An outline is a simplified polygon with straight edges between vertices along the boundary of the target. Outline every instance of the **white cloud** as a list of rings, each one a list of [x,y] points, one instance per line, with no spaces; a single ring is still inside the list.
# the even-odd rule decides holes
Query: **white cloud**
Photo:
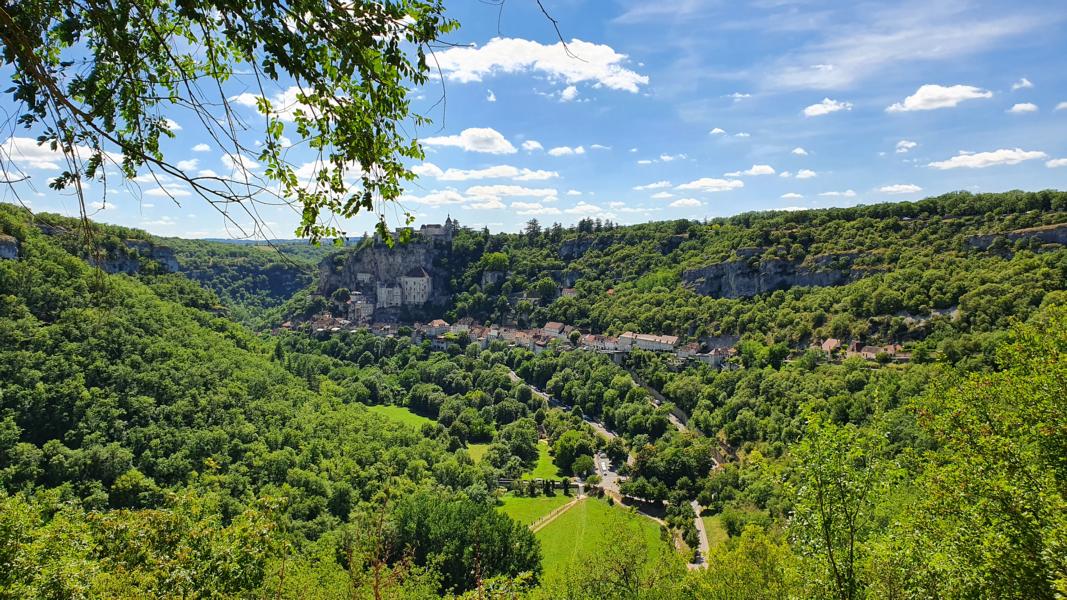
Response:
[[[701,178],[678,186],[674,189],[683,190],[697,190],[707,192],[719,192],[742,188],[744,187],[743,181],[734,179]]]
[[[692,198],[684,198],[673,201],[669,205],[669,207],[674,208],[680,208],[695,207],[702,206],[702,202],[696,199]]]
[[[1051,159],[1045,163],[1047,168],[1054,168],[1067,167],[1067,158]]]
[[[749,133],[747,132],[739,132],[734,135],[734,137],[741,138],[747,138],[751,137]]]
[[[901,140],[896,143],[895,149],[896,153],[906,153],[918,146],[916,142],[908,140]]]
[[[595,205],[582,201],[572,207],[563,210],[566,214],[584,215],[590,215],[602,213],[603,209],[596,205]]]
[[[853,107],[852,103],[833,100],[827,97],[820,102],[806,107],[803,112],[806,117],[812,117],[825,115],[843,110],[850,111]]]
[[[190,191],[184,188],[170,185],[165,185],[150,189],[144,192],[144,196],[170,198],[187,197],[191,195]]]
[[[723,174],[727,177],[751,176],[768,175],[772,175],[776,172],[774,168],[769,165],[761,164],[756,164],[744,171],[737,171]]]
[[[613,202],[609,202],[608,206],[611,208],[616,209],[621,208],[625,206],[625,203],[620,201],[611,201]]]
[[[565,102],[569,102],[575,99],[579,94],[577,87],[573,85],[570,85],[560,92],[560,101]]]
[[[465,151],[495,154],[511,154],[517,152],[515,148],[501,133],[491,128],[467,128],[457,135],[429,137],[421,141],[425,145],[436,146],[459,147]]]
[[[989,50],[1009,38],[1040,27],[1054,27],[1044,13],[1017,5],[1008,11],[989,10],[989,5],[975,2],[893,2],[874,5],[854,4],[845,9],[839,7],[821,14],[836,16],[843,11],[848,11],[847,16],[831,21],[829,17],[814,21],[813,33],[818,34],[810,43],[790,50],[777,63],[764,70],[764,86],[775,89],[856,89],[858,82],[876,77],[887,70],[919,71],[922,67],[914,63],[954,61],[961,63],[965,57]],[[794,18],[790,23],[795,24],[802,19]]]
[[[635,186],[632,189],[636,191],[641,191],[648,190],[669,188],[672,184],[668,181],[664,180],[660,180],[652,183],[643,185]]]
[[[663,199],[668,199],[674,197],[674,194],[665,191],[661,191],[651,195],[652,199],[662,200]]]
[[[168,118],[164,118],[163,121],[164,126],[168,131],[174,132],[182,130],[182,126],[172,119]]]
[[[1067,101],[1063,102],[1058,103],[1054,110],[1058,111],[1061,110],[1067,110]]]
[[[523,149],[529,152],[532,152],[536,150],[543,150],[543,147],[541,143],[535,140],[525,140],[521,145]]]
[[[208,144],[204,143],[199,143],[192,147],[192,152],[207,152],[211,150],[211,148]]]
[[[532,181],[552,179],[558,177],[559,173],[555,171],[533,170],[526,168],[519,168],[509,165],[500,165],[479,169],[460,169],[450,168],[444,171],[432,163],[423,163],[412,168],[413,172],[422,177],[432,177],[441,181],[462,181],[499,178],[507,178],[522,181]]]
[[[581,155],[585,153],[585,150],[583,146],[572,147],[564,146],[557,147],[554,147],[548,151],[549,155],[554,157],[576,155]]]
[[[1032,103],[1015,103],[1007,112],[1016,114],[1037,112],[1039,109],[1037,105]]]
[[[571,190],[567,190],[566,195],[571,196],[581,196],[583,192],[573,189],[569,189]]]
[[[261,166],[257,162],[243,155],[232,155],[227,153],[222,155],[220,158],[224,166],[231,171],[231,174],[248,174],[256,170]]]
[[[835,191],[823,192],[818,195],[825,197],[847,197],[851,198],[856,196],[856,192],[851,189],[843,191]]]
[[[548,207],[544,206],[540,203],[512,202],[509,206],[519,215],[558,215],[562,212],[556,207]]]
[[[547,75],[550,79],[564,82],[569,85],[583,83],[636,93],[640,86],[648,84],[648,77],[626,68],[627,56],[617,52],[609,46],[572,39],[565,48],[561,41],[548,46],[535,41],[513,38],[494,38],[482,47],[455,47],[436,54],[436,63],[448,79],[463,82],[481,81],[485,77],[500,73],[540,72]]]
[[[1025,77],[1023,77],[1011,86],[1012,92],[1020,89],[1033,88],[1033,83]]]
[[[922,191],[922,187],[912,184],[894,184],[881,187],[878,191],[883,193],[896,195],[899,194],[907,194],[916,193]]]
[[[818,175],[815,171],[808,169],[801,169],[795,175],[796,179],[807,179],[816,177]]]
[[[13,136],[0,143],[0,157],[21,169],[52,171],[59,171],[67,168],[66,156],[59,150],[53,151],[48,143],[40,146],[34,138]],[[89,147],[77,144],[74,148],[75,155],[82,161],[88,160],[93,153]],[[107,152],[104,156],[106,160],[118,162],[122,160],[121,154]]]
[[[735,92],[727,96],[731,98],[736,102],[738,102],[744,99],[750,98],[752,94],[746,93]]]
[[[1013,165],[1029,160],[1042,159],[1048,156],[1042,151],[1025,151],[1019,148],[1013,149],[1000,149],[988,152],[972,153],[966,153],[962,151],[956,156],[946,160],[931,162],[927,166],[941,170],[960,168],[984,168],[1002,165]]]
[[[193,159],[183,160],[177,162],[176,167],[180,170],[185,171],[189,171],[197,168],[200,159]]]
[[[443,190],[439,191],[433,191],[421,196],[406,194],[402,195],[399,200],[402,204],[408,202],[430,206],[456,205],[466,203],[469,199],[465,197],[456,190]]]
[[[785,193],[780,196],[781,199],[802,199],[804,196],[798,193],[791,192],[789,193]]]
[[[480,210],[497,210],[505,208],[505,206],[498,198],[487,198],[483,200],[470,203],[465,206],[465,208]]]
[[[282,121],[294,122],[297,110],[303,111],[306,116],[310,115],[310,109],[297,99],[301,92],[297,86],[291,86],[286,89],[275,94],[269,98],[271,111]],[[228,99],[233,103],[259,110],[257,104],[262,95],[246,92]]]
[[[807,156],[808,152],[802,147],[796,147],[790,152],[793,154],[799,156]]]
[[[490,89],[487,90],[487,95],[486,100],[489,102],[496,102],[497,100],[495,93]]]
[[[636,161],[638,165],[646,165],[651,164],[654,162],[652,160],[646,159],[641,159],[637,161]]]
[[[118,208],[116,204],[112,202],[95,201],[90,203],[90,208],[96,211],[105,211],[114,210]]]
[[[674,155],[666,154],[661,154],[658,160],[662,162],[670,162],[674,160],[687,158],[687,154],[682,153]]]
[[[594,150],[611,150],[611,148],[612,147],[599,144],[593,144],[589,147]]]
[[[886,108],[887,112],[904,112],[930,110],[955,107],[962,102],[967,100],[989,98],[993,96],[993,92],[972,86],[964,85],[943,86],[934,84],[927,84],[920,87],[913,95],[906,97],[902,103],[896,103]]]
[[[469,187],[466,191],[467,196],[490,197],[502,197],[504,196],[523,197],[552,198],[558,195],[557,189],[551,188],[530,188],[514,185],[482,185]]]
[[[709,131],[710,136],[711,135],[724,135],[726,132],[722,128],[716,127]]]
[[[198,170],[197,175],[199,177],[219,177],[218,173],[210,169]]]

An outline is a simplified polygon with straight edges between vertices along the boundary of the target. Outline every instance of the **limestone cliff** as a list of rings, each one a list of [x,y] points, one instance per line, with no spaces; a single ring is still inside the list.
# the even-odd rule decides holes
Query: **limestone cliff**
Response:
[[[854,254],[833,254],[816,257],[805,263],[796,263],[788,260],[776,258],[759,260],[749,252],[739,253],[750,257],[712,264],[701,268],[684,271],[682,275],[683,284],[689,287],[699,294],[724,298],[742,298],[797,286],[809,286],[818,287],[843,285],[864,276],[866,272],[853,268]]]
[[[1067,223],[1049,225],[1023,229],[1002,233],[975,235],[967,239],[967,243],[973,247],[982,250],[990,248],[998,238],[1002,238],[1007,242],[1013,243],[1018,240],[1025,240],[1032,239],[1041,244],[1052,244],[1067,245]]]
[[[413,270],[424,269],[433,281],[430,303],[437,304],[446,301],[449,284],[448,276],[435,266],[437,259],[448,252],[448,244],[439,242],[427,241],[415,241],[404,244],[399,244],[392,248],[380,243],[371,244],[352,251],[330,256],[320,262],[317,293],[328,296],[339,287],[362,292],[370,297],[376,295],[378,284],[392,286],[399,285],[401,278]]]

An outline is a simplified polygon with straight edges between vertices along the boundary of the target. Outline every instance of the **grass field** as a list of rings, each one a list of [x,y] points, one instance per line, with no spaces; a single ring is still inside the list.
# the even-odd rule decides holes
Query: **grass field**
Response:
[[[509,494],[502,497],[503,505],[497,508],[501,511],[522,524],[528,525],[557,508],[573,500],[574,496],[565,496],[561,492],[553,496],[519,497]]]
[[[564,573],[569,565],[605,546],[614,543],[611,538],[615,523],[621,523],[630,528],[638,528],[645,540],[648,561],[654,560],[664,552],[671,552],[670,546],[660,538],[659,527],[655,522],[642,516],[631,514],[628,509],[610,505],[605,501],[593,498],[587,498],[558,517],[535,534],[542,546],[544,579],[549,580]]]
[[[522,479],[535,479],[539,478],[544,479],[561,479],[563,475],[552,461],[552,458],[547,441],[541,439],[538,444],[538,459],[536,464],[532,471],[523,475]]]
[[[708,538],[709,546],[712,549],[724,543],[728,540],[728,535],[721,522],[721,515],[717,515],[710,516],[703,516],[702,518]]]
[[[488,450],[490,444],[479,444],[469,443],[467,446],[467,452],[475,463],[481,462]]]
[[[380,414],[390,419],[404,423],[412,427],[417,429],[426,423],[433,423],[433,420],[416,414],[406,408],[392,405],[374,405],[367,408],[371,411]]]

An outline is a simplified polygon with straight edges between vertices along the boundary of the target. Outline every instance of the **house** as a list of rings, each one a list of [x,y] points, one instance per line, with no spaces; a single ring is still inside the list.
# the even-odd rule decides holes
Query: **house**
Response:
[[[634,347],[637,334],[628,331],[619,335],[617,341],[617,349],[624,351],[629,351]]]
[[[403,303],[403,293],[401,288],[398,284],[392,286],[383,284],[379,282],[376,288],[376,308],[384,309],[401,306]]]
[[[678,342],[678,337],[667,335],[662,336],[646,334],[636,334],[633,341],[635,346],[644,350],[657,351],[673,351]]]
[[[864,345],[860,350],[858,354],[863,358],[867,360],[875,360],[879,354],[885,351],[882,347],[868,345]]]
[[[557,322],[548,322],[542,327],[542,331],[545,335],[557,338],[563,337],[565,328],[564,324]]]
[[[684,359],[693,358],[700,353],[700,343],[693,342],[680,347],[676,350],[676,354],[679,358]]]
[[[427,336],[432,337],[443,335],[450,331],[450,324],[441,319],[435,319],[428,324],[425,329]]]
[[[824,341],[823,341],[820,347],[821,349],[828,357],[841,347],[841,340],[833,338],[830,338]]]
[[[348,318],[352,321],[359,323],[368,322],[374,314],[375,306],[369,299],[360,292],[351,292],[347,305]]]
[[[562,297],[577,297],[577,290],[574,288],[562,288],[560,295]]]
[[[415,267],[400,277],[400,286],[402,294],[402,302],[406,305],[420,305],[428,302],[432,291],[432,279],[423,267]]]

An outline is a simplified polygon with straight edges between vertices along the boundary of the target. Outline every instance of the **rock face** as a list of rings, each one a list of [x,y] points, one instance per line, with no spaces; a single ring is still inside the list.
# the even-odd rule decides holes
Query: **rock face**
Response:
[[[18,240],[12,236],[0,234],[0,259],[17,259],[19,255],[19,249]]]
[[[612,236],[602,235],[594,237],[581,237],[563,241],[560,246],[559,253],[559,257],[564,260],[571,260],[578,259],[591,249],[604,249],[612,245],[615,241]]]
[[[999,234],[987,234],[972,236],[966,240],[969,245],[980,250],[987,250],[997,238],[1003,238],[1010,243],[1023,239],[1034,239],[1041,243],[1067,245],[1067,223],[1057,224],[1018,230]]]
[[[822,287],[843,285],[864,276],[865,272],[851,268],[855,254],[836,254],[817,257],[808,265],[802,265],[783,259],[760,260],[755,258],[737,259],[683,272],[682,283],[702,295],[725,298],[741,298],[798,286]]]
[[[449,251],[446,244],[429,241],[416,241],[390,248],[378,242],[350,253],[328,257],[321,262],[317,292],[327,297],[339,288],[362,292],[366,297],[376,298],[376,304],[383,304],[378,297],[379,288],[401,287],[402,280],[414,271],[424,270],[431,280],[428,303],[437,304],[446,300],[449,281],[441,270],[434,267],[435,261]]]
[[[173,249],[163,246],[159,246],[148,240],[134,239],[123,240],[123,246],[108,252],[100,261],[90,257],[89,262],[97,265],[106,272],[110,274],[120,273],[129,274],[139,273],[151,262],[157,263],[162,271],[170,273],[179,271],[180,267]]]

